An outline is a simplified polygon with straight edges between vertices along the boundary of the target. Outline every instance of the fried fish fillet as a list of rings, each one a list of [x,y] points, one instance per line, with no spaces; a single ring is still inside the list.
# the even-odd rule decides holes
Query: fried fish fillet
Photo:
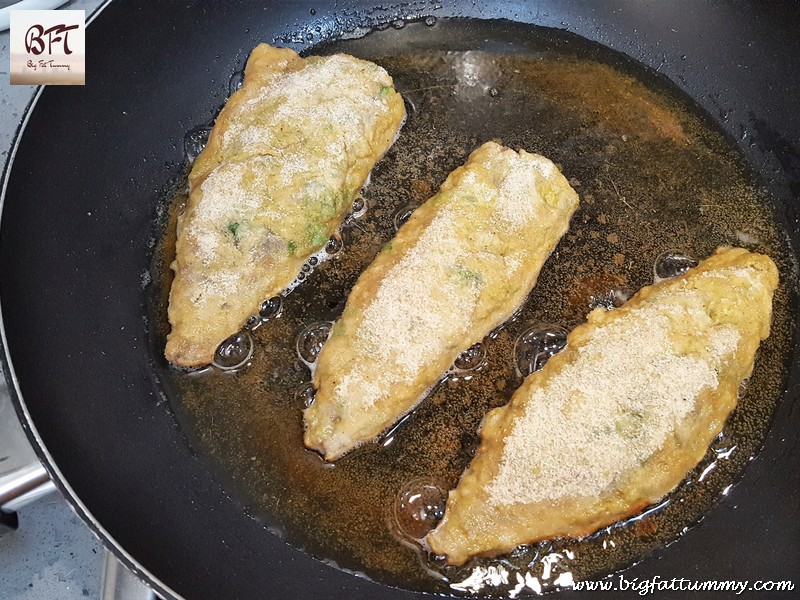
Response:
[[[321,351],[314,376],[316,400],[305,412],[305,444],[332,462],[360,444],[373,439],[411,410],[446,372],[460,352],[474,344],[509,317],[519,307],[535,283],[542,265],[568,227],[569,219],[578,206],[578,196],[552,162],[543,157],[489,142],[473,152],[466,164],[451,173],[437,194],[419,207],[363,273],[349,295],[344,312]]]
[[[347,55],[301,58],[293,51],[261,44],[254,49],[247,63],[242,87],[231,96],[217,118],[205,149],[196,160],[189,176],[190,194],[185,212],[180,216],[168,315],[172,327],[164,353],[170,362],[184,367],[211,363],[216,349],[223,340],[238,331],[263,300],[285,289],[311,254],[320,250],[351,208],[354,199],[376,163],[393,142],[405,117],[404,104],[385,69]]]
[[[454,564],[461,564],[474,555],[492,555],[509,551],[518,545],[559,536],[582,536],[630,515],[667,494],[697,465],[736,404],[740,383],[751,374],[758,344],[770,334],[772,295],[778,283],[777,269],[770,258],[742,249],[722,249],[681,276],[642,289],[623,306],[611,311],[596,308],[584,323],[569,334],[566,348],[526,380],[507,405],[490,411],[483,421],[480,448],[455,489],[449,495],[443,520],[426,538],[432,550]]]

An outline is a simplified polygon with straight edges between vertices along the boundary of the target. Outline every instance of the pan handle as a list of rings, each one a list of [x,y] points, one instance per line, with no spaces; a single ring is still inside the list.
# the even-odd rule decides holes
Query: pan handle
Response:
[[[29,443],[11,404],[5,380],[0,375],[0,512],[7,515],[15,512],[22,507],[55,490],[55,486],[37,457]]]
[[[38,460],[27,442],[7,400],[7,394],[3,380],[0,375],[0,423],[3,427],[0,437],[0,534],[16,529],[18,525],[17,511],[57,489],[44,467]],[[154,593],[140,580],[119,562],[107,549],[104,555],[102,577],[102,600],[158,600]]]
[[[30,445],[12,407],[4,378],[0,375],[0,511],[7,514],[15,512],[23,506],[55,490],[55,486]]]
[[[159,600],[154,592],[144,584],[141,580],[118,561],[107,549],[104,554],[103,567],[101,600]]]
[[[17,528],[16,510],[50,493],[56,489],[43,466],[37,463],[22,467],[0,477],[0,532]],[[103,561],[102,586],[101,600],[158,600],[154,593],[137,577],[121,564],[107,549]]]
[[[55,486],[42,465],[38,462],[17,469],[0,477],[0,511],[7,513],[13,513],[23,506],[40,498],[55,490]]]

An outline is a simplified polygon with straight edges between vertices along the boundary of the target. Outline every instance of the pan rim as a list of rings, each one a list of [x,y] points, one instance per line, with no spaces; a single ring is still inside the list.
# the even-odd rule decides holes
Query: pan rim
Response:
[[[61,474],[35,428],[28,413],[27,408],[18,387],[15,373],[11,362],[10,355],[5,338],[5,329],[2,319],[2,307],[0,307],[0,329],[2,333],[0,342],[4,345],[2,364],[11,383],[15,384],[11,394],[21,420],[24,417],[23,425],[26,430],[26,435],[37,450],[37,454],[51,473],[56,472],[60,477]],[[82,504],[68,484],[62,479],[56,482],[69,502],[72,497],[80,506],[70,502],[73,508],[112,552],[119,558],[120,554],[114,550],[125,551],[117,546],[115,541],[94,519],[90,512]],[[13,146],[13,153],[9,157],[7,169],[4,174],[2,190],[0,194],[0,211],[5,199],[5,188],[8,182],[13,156],[20,142],[22,134],[30,114],[43,90],[39,89],[34,99],[26,109],[23,125],[15,135],[15,140]],[[140,568],[139,574],[152,576],[146,569]],[[111,0],[106,0],[102,6],[107,6]],[[135,560],[129,557],[134,564],[140,566]],[[153,585],[156,583],[155,578],[151,578]],[[130,566],[127,562],[123,561],[125,565]]]

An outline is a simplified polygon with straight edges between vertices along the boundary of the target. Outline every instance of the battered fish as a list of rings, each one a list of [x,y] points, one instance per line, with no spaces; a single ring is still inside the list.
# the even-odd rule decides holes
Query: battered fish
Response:
[[[543,157],[488,142],[472,153],[466,165],[452,172],[436,195],[419,207],[358,280],[350,294],[342,316],[334,327],[318,358],[314,379],[317,400],[305,411],[305,444],[332,462],[365,441],[373,439],[411,410],[446,372],[460,352],[474,344],[509,317],[519,307],[536,282],[540,268],[567,228],[569,220],[578,205],[578,196],[552,162]]]
[[[590,313],[588,321],[569,334],[566,348],[538,371],[529,376],[507,405],[490,411],[483,421],[480,448],[454,491],[450,492],[443,521],[426,538],[430,548],[453,564],[461,564],[474,555],[493,555],[510,551],[518,545],[559,536],[582,536],[637,512],[667,494],[697,465],[736,404],[740,383],[751,374],[758,344],[769,335],[773,293],[779,280],[776,267],[770,258],[741,249],[722,249],[681,276],[642,289],[622,307],[609,311],[599,308]]]
[[[259,44],[248,59],[243,86],[231,96],[217,118],[206,147],[195,162],[189,176],[190,197],[184,213],[180,216],[168,315],[173,331],[168,335],[165,354],[168,360],[179,366],[196,366],[210,363],[219,344],[242,327],[248,316],[257,312],[260,302],[284,290],[311,254],[320,250],[351,208],[352,203],[372,168],[393,142],[405,117],[404,104],[387,72],[375,64],[346,55],[300,58],[294,51]]]

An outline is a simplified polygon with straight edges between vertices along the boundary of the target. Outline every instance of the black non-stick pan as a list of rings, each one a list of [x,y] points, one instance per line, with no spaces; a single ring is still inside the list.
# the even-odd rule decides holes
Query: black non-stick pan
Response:
[[[176,4],[110,2],[87,29],[87,85],[42,89],[26,115],[5,176],[0,231],[0,295],[3,329],[3,366],[19,416],[39,456],[68,501],[114,553],[166,598],[411,598],[423,593],[361,578],[318,560],[272,534],[252,509],[252,497],[229,481],[222,462],[182,425],[180,389],[162,357],[163,306],[158,267],[169,230],[170,200],[186,179],[186,133],[212,123],[252,48],[261,40],[313,52],[340,49],[324,42],[388,25],[351,48],[380,53],[381,39],[396,51],[486,51],[509,56],[541,43],[569,54],[571,48],[606,47],[595,55],[688,101],[701,119],[753,174],[752,186],[767,199],[783,250],[782,339],[792,347],[776,356],[782,361],[775,396],[778,408],[760,420],[772,428],[738,483],[716,498],[702,523],[624,572],[627,579],[754,580],[797,580],[800,557],[800,475],[797,336],[793,323],[798,295],[793,283],[794,251],[800,241],[800,121],[798,117],[800,58],[800,15],[792,3],[606,2],[413,2],[375,8],[370,2],[180,2]],[[437,184],[472,148],[439,147],[430,186]],[[629,188],[586,167],[581,184],[633,201]],[[474,118],[466,143],[496,138],[490,120]],[[542,140],[568,169],[589,147],[564,148]],[[384,181],[387,197],[399,203],[410,184],[399,181],[392,191]],[[514,134],[505,123],[505,141],[514,144]],[[503,88],[488,93],[493,100],[502,99]]]

